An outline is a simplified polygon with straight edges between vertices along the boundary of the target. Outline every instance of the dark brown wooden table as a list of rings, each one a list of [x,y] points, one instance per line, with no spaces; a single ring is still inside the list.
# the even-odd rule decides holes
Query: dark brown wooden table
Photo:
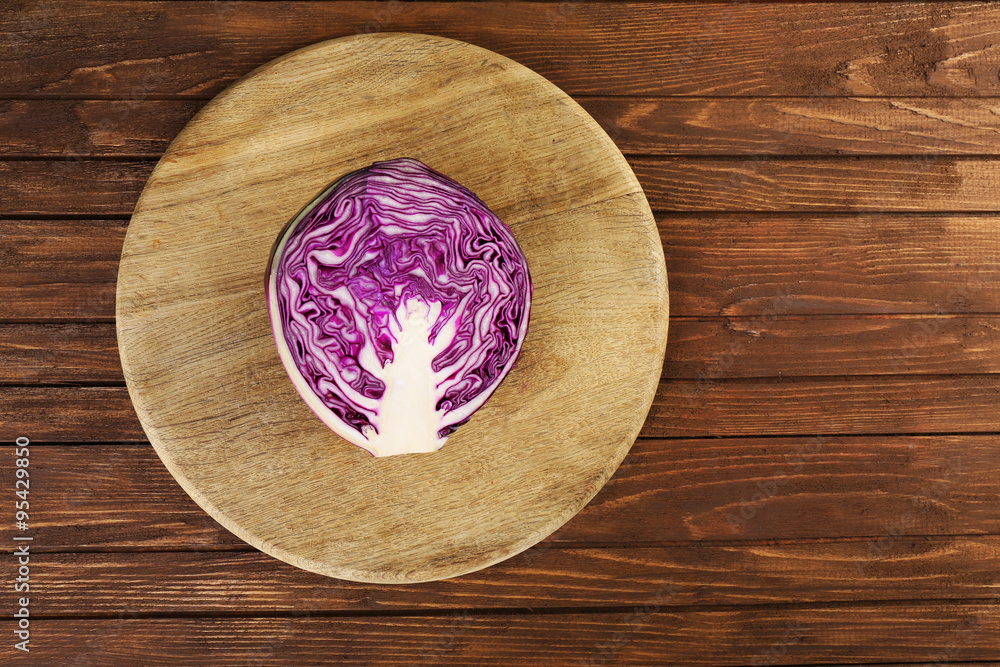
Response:
[[[552,664],[591,665],[939,664],[1000,662],[1000,5],[972,3],[833,4],[257,2],[59,0],[0,2],[0,423],[3,532],[0,663],[17,665]],[[203,104],[232,81],[274,57],[320,40],[372,30],[427,32],[465,40],[509,56],[554,81],[591,112],[628,156],[657,215],[670,274],[672,323],[660,392],[633,452],[598,497],[555,535],[526,553],[479,573],[428,585],[376,586],[325,579],[257,553],[215,523],[181,491],[146,441],[124,386],[113,328],[118,255],[135,199],[165,146]],[[25,531],[15,524],[15,437],[30,438],[30,505]],[[30,654],[15,648],[20,596],[29,597]],[[30,593],[16,593],[17,549],[30,544]]]

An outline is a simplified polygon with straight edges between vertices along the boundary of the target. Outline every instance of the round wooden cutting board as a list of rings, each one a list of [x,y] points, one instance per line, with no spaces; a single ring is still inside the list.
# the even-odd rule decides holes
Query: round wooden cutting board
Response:
[[[469,44],[425,35],[386,33],[338,39],[301,49],[258,68],[209,103],[174,140],[146,184],[128,229],[118,279],[117,328],[124,373],[138,416],[153,446],[181,486],[220,523],[253,546],[293,565],[333,577],[366,582],[419,582],[455,576],[494,564],[528,548],[562,526],[594,496],[619,465],[639,432],[659,382],[669,317],[663,249],[647,201],[623,156],[594,120],[553,84],[507,58]],[[305,406],[282,367],[270,328],[263,285],[270,252],[281,227],[332,181],[373,161],[413,157],[471,189],[510,226],[527,257],[535,288],[528,336],[521,357],[497,392],[437,453],[376,458],[336,436]]]

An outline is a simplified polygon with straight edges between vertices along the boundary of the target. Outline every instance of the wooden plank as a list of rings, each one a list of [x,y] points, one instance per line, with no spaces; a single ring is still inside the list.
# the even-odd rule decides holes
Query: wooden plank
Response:
[[[0,16],[0,36],[20,63],[0,73],[0,88],[9,96],[29,94],[89,94],[141,99],[162,94],[210,96],[254,68],[291,50],[330,38],[378,30],[431,33],[466,41],[497,51],[541,73],[571,94],[609,95],[988,96],[1000,92],[995,66],[1000,32],[1000,8],[982,3],[737,4],[519,3],[324,3],[108,2],[100,0],[75,0],[57,5],[39,4]]]
[[[938,604],[849,605],[680,611],[666,610],[662,602],[670,593],[664,590],[642,605],[611,612],[493,615],[470,611],[428,616],[321,617],[310,613],[305,605],[290,616],[273,618],[133,618],[124,610],[117,619],[41,619],[32,621],[31,657],[40,664],[59,664],[69,657],[102,663],[160,665],[186,664],[247,665],[328,664],[333,656],[338,663],[400,665],[436,663],[499,665],[526,664],[611,664],[636,665],[671,664],[714,665],[828,663],[832,662],[990,660],[1000,658],[995,639],[1000,629],[997,601]],[[0,651],[0,657],[12,660],[17,649],[8,641]],[[4,621],[0,627],[10,637],[15,621]]]
[[[944,154],[967,155],[1000,155],[1000,104],[994,99],[954,98],[828,98],[812,96],[787,98],[582,98],[577,101],[602,125],[624,153],[642,155],[899,155]]]
[[[1000,373],[1000,316],[992,315],[932,316],[827,316],[737,317],[702,319],[673,318],[663,372],[664,379],[710,379],[841,375],[942,374]],[[124,382],[113,324],[68,324],[0,324],[0,383],[22,384]]]
[[[997,436],[878,436],[854,437],[801,436],[776,438],[664,440],[639,440],[609,482],[585,509],[554,536],[562,542],[646,544],[677,540],[806,539],[859,537],[879,542],[878,554],[899,554],[893,536],[995,533],[1000,515],[992,500],[1000,490]]]
[[[702,320],[672,319],[663,376],[670,379],[694,378],[698,379],[846,375],[943,374],[998,373],[1000,369],[1000,317],[970,316],[766,316]]]
[[[535,549],[476,573],[428,584],[383,586],[336,580],[293,567],[258,552],[226,553],[47,553],[32,580],[44,593],[30,611],[39,617],[113,617],[123,610],[140,615],[223,615],[238,607],[246,616],[293,612],[307,604],[311,612],[363,612],[406,609],[526,609],[644,605],[662,587],[673,591],[665,607],[879,600],[929,600],[987,598],[994,594],[995,560],[1000,550],[1000,536],[984,538],[900,539],[895,553],[870,563],[867,541],[769,545],[700,545],[651,548]]]
[[[1000,375],[960,376],[892,376],[862,376],[864,377],[725,379],[674,380],[662,382],[640,435],[648,437],[716,437],[815,434],[897,434],[1000,432],[1000,413],[996,409],[1000,386]]]
[[[655,211],[869,212],[1000,212],[1000,197],[995,186],[1000,178],[1000,161],[989,158],[932,157],[878,158],[873,157],[786,159],[660,158],[632,157],[630,163]],[[0,214],[10,217],[25,214],[129,215],[155,163],[72,160],[66,161],[0,161]]]
[[[0,215],[67,214],[85,214],[91,216],[130,214],[145,182],[155,165],[152,161],[136,162],[99,161],[70,159],[63,161],[0,161]]]
[[[1000,197],[996,184],[1000,178],[1000,163],[990,158],[928,157],[763,159],[679,158],[631,158],[630,162],[653,208],[662,211],[739,211],[838,212],[849,211],[878,213],[894,211],[935,212],[995,212],[1000,210]]]
[[[940,313],[1000,312],[1000,219],[993,216],[858,214],[852,215],[800,215],[796,216],[739,214],[700,216],[659,216],[658,223],[667,258],[672,315],[748,315],[767,320],[780,315],[866,313]]]
[[[113,324],[75,324],[54,325],[24,324],[16,325],[0,324],[0,383],[28,384],[82,382],[124,382]]]
[[[34,552],[72,550],[167,549],[196,551],[214,549],[251,549],[248,545],[223,528],[191,500],[169,473],[150,445],[123,445],[54,446],[33,444],[30,448],[30,490],[37,487],[40,498],[30,514],[30,533],[34,538],[32,548]],[[13,485],[13,468],[5,465],[2,474]],[[22,433],[34,443],[42,440],[29,429]]]
[[[639,440],[608,484],[580,513],[535,549],[540,551],[556,545],[661,545],[682,542],[830,538],[891,539],[872,554],[889,559],[906,553],[901,536],[999,533],[1000,507],[995,501],[1000,489],[1000,439],[996,436],[899,436],[891,437]],[[31,480],[43,491],[43,502],[30,516],[36,551],[248,549],[240,540],[219,526],[181,490],[149,445],[94,445],[37,445],[31,451]],[[8,465],[4,477],[14,474]]]
[[[659,216],[658,223],[667,258],[673,316],[751,316],[762,326],[780,316],[849,313],[1000,313],[1000,236],[996,232],[998,219],[992,216],[944,215],[813,215],[793,218],[771,214],[721,214],[710,216]],[[0,220],[0,235],[5,239],[5,261],[0,264],[0,321],[86,320],[114,318],[115,277],[125,231],[125,222],[94,220]]]
[[[661,383],[640,436],[649,437],[734,437],[741,436],[821,434],[838,435],[1000,432],[1000,416],[995,407],[1000,388],[1000,375],[945,376],[925,375],[921,376],[855,376],[816,378],[776,378],[667,380]],[[0,387],[0,442],[23,435],[39,441],[64,442],[107,441],[143,441],[145,437],[124,387],[43,388]]]
[[[1000,155],[1000,104],[994,99],[956,98],[636,98],[582,96],[577,100],[605,128],[625,154],[646,155],[909,155]],[[0,157],[35,156],[158,156],[205,102],[201,100],[44,100],[0,100]]]
[[[0,387],[0,442],[11,441],[22,436],[41,442],[49,441],[68,442],[103,441],[144,441],[145,437],[125,387],[78,387],[56,388],[28,387]]]
[[[180,100],[145,100],[124,101],[90,100],[0,100],[0,157],[148,156],[159,157],[172,139],[203,105],[204,101]]]
[[[0,320],[29,321],[113,319],[117,269],[126,230],[126,222],[111,220],[0,220],[0,236],[3,240],[3,261],[0,266]]]

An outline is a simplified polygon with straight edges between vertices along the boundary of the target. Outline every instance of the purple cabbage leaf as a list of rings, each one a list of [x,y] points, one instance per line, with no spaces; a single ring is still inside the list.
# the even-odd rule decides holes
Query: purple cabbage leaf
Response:
[[[341,178],[303,209],[279,235],[268,271],[268,302],[274,336],[282,362],[298,392],[320,419],[343,438],[376,456],[435,451],[487,401],[514,365],[527,332],[533,290],[526,259],[509,228],[472,192],[413,158],[401,158],[377,163]]]

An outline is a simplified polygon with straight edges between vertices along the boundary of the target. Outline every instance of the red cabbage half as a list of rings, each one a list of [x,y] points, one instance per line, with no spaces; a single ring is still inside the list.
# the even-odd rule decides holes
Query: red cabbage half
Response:
[[[471,191],[414,159],[401,158],[377,163],[342,177],[298,214],[280,234],[268,271],[268,299],[272,328],[282,362],[298,392],[320,419],[339,435],[376,456],[434,451],[490,397],[515,363],[527,331],[532,290],[526,259],[509,228]]]

